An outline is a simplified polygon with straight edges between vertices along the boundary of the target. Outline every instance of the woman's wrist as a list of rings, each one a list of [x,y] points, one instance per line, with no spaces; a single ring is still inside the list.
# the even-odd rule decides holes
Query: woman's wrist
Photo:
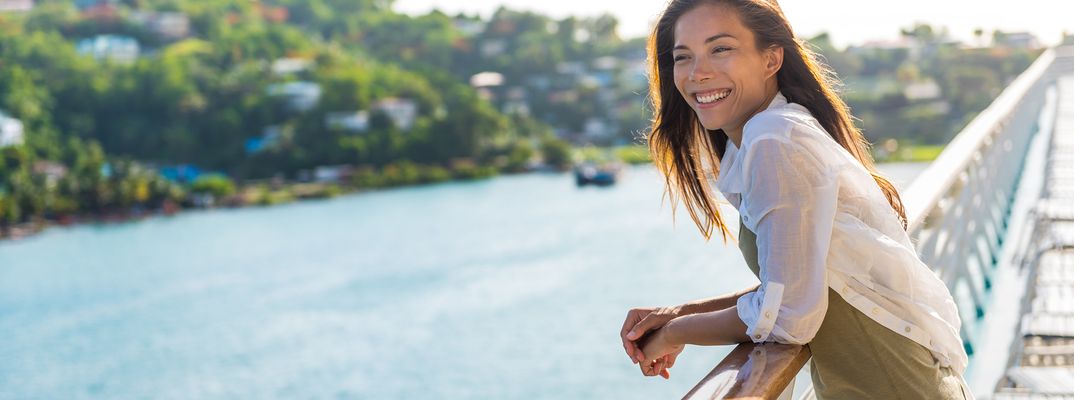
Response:
[[[667,313],[675,318],[690,314],[687,311],[687,304],[682,304],[684,305],[679,305],[666,307]]]
[[[682,345],[686,344],[681,337],[681,328],[680,324],[687,318],[689,318],[689,314],[680,316],[673,319],[666,323],[662,328],[664,331],[664,340],[671,345]]]

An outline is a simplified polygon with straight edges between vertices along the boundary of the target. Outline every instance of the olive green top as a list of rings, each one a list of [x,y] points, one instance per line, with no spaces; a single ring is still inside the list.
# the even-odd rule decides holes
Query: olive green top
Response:
[[[810,362],[812,383],[818,399],[973,399],[963,380],[950,368],[940,366],[925,347],[885,327],[850,305],[835,290],[828,289],[828,306],[823,322],[814,338],[808,345],[812,354]],[[756,236],[740,220],[739,247],[749,267],[755,275],[760,276],[757,254]]]

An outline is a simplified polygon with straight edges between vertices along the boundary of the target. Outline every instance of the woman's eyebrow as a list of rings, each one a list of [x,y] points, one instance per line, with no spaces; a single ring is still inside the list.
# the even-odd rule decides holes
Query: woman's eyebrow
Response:
[[[704,43],[708,44],[713,41],[726,37],[735,38],[733,35],[726,33],[719,33],[706,39]],[[686,49],[688,48],[684,45],[680,44],[674,47],[673,50]]]

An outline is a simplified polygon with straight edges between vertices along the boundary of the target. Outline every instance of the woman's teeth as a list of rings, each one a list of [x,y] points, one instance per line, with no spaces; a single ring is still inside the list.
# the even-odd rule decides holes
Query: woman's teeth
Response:
[[[713,92],[708,94],[702,95],[695,95],[698,103],[702,104],[706,104],[714,102],[722,99],[728,96],[731,92],[731,90],[727,90],[720,92]]]

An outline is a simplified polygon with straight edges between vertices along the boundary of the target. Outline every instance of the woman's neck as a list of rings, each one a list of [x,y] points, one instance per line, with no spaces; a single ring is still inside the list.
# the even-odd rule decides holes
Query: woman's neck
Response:
[[[766,96],[758,108],[749,113],[747,117],[743,119],[741,124],[739,124],[732,128],[724,129],[724,132],[736,147],[737,148],[741,148],[741,143],[744,125],[748,121],[754,116],[767,108],[771,103],[778,93],[778,86],[773,81],[771,85],[766,85]]]

